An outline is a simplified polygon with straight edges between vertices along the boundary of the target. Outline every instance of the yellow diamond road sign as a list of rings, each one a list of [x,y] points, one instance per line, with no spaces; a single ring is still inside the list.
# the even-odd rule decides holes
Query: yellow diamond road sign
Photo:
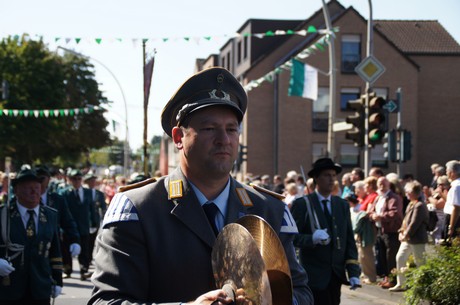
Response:
[[[363,80],[372,84],[374,82],[385,72],[385,68],[376,58],[372,56],[367,56],[357,67],[356,65],[355,71]]]

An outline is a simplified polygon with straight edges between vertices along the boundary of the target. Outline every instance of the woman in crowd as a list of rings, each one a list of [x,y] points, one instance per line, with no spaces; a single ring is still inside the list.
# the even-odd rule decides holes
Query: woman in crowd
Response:
[[[406,184],[404,189],[409,202],[402,225],[399,232],[400,247],[396,256],[398,273],[397,274],[397,285],[389,289],[391,291],[405,291],[405,278],[404,274],[406,263],[410,255],[413,254],[417,266],[423,265],[424,261],[425,246],[428,241],[427,227],[428,219],[428,209],[426,204],[420,199],[422,194],[422,187],[420,183],[415,181]]]

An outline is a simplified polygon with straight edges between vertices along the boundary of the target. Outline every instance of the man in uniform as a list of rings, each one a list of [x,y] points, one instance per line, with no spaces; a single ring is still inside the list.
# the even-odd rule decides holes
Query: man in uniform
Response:
[[[58,211],[58,229],[60,236],[61,253],[65,256],[69,256],[75,257],[79,255],[81,249],[80,244],[80,238],[76,223],[71,214],[64,197],[48,188],[51,175],[47,167],[42,164],[35,169],[37,176],[42,179],[41,186],[41,204],[54,208]],[[68,242],[64,245],[62,236],[65,235]],[[64,266],[64,269],[69,267],[71,266]],[[69,247],[65,246],[70,243]]]
[[[218,230],[247,214],[254,214],[263,217],[277,233],[284,247],[289,263],[292,278],[294,304],[303,305],[312,304],[311,293],[307,285],[307,275],[296,259],[292,241],[297,229],[284,203],[274,197],[257,191],[234,180],[229,173],[237,157],[241,122],[247,106],[247,96],[241,85],[230,72],[222,68],[210,68],[194,75],[181,86],[165,107],[162,114],[162,125],[164,130],[173,140],[180,155],[180,166],[170,174],[153,183],[118,194],[114,197],[107,211],[102,230],[97,238],[98,250],[95,259],[96,269],[92,279],[94,288],[89,304],[183,303],[210,304],[216,300],[223,304],[229,304],[232,300],[220,287],[216,287],[211,264],[211,254]],[[236,301],[243,302],[245,297],[240,295]]]
[[[294,245],[299,248],[299,259],[302,266],[306,269],[310,279],[309,285],[312,290],[315,304],[328,305],[335,305],[340,304],[341,290],[341,285],[349,283],[353,289],[360,286],[360,270],[357,251],[351,221],[349,204],[340,197],[331,195],[337,176],[341,171],[342,167],[328,158],[321,158],[314,163],[313,168],[307,175],[313,178],[316,186],[315,191],[304,197],[296,199],[292,204],[291,211],[300,233],[294,238]]]
[[[72,187],[66,189],[63,194],[73,217],[76,222],[80,237],[81,252],[78,256],[80,267],[80,280],[86,280],[90,275],[88,272],[89,267],[90,236],[90,229],[99,227],[99,218],[96,212],[94,203],[92,199],[92,195],[91,190],[82,187],[82,173],[76,169],[72,169],[69,176]],[[70,256],[64,258],[64,265],[70,267],[63,270],[69,278],[72,271],[72,260]],[[70,245],[69,241],[66,242]]]
[[[12,180],[15,197],[11,202],[8,212],[6,206],[0,207],[0,226],[1,230],[0,239],[0,275],[2,281],[0,285],[0,304],[32,304],[37,305],[50,304],[50,296],[55,297],[60,294],[62,287],[62,259],[60,250],[58,230],[58,218],[57,211],[49,207],[40,205],[40,179],[33,170],[27,169],[19,172],[16,178]],[[9,258],[10,262],[2,258]],[[8,223],[3,220],[9,219]]]

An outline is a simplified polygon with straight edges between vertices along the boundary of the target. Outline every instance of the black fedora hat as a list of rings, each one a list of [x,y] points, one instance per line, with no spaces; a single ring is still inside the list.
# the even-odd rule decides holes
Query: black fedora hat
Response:
[[[43,181],[43,177],[39,177],[35,171],[30,169],[24,169],[19,172],[14,179],[11,180],[11,184],[14,188],[19,182],[33,181],[41,183]]]
[[[35,171],[38,176],[44,176],[51,177],[51,174],[49,168],[45,165],[39,165],[35,167]]]
[[[237,79],[226,69],[219,67],[214,67],[202,71],[195,74],[185,81],[165,106],[162,112],[161,119],[163,130],[171,137],[173,127],[181,125],[186,117],[195,111],[211,106],[225,106],[234,110],[240,123],[247,108],[247,96],[245,90]]]
[[[320,158],[314,162],[313,167],[308,173],[309,178],[310,177],[314,177],[319,174],[322,170],[332,169],[336,171],[337,175],[338,174],[342,171],[342,167],[338,164],[333,162],[332,159],[328,158]]]

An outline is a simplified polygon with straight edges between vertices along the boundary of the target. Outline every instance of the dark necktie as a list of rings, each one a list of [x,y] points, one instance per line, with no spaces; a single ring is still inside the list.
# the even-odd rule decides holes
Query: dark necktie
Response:
[[[74,193],[76,197],[78,203],[81,203],[81,199],[79,195],[79,190],[77,189],[76,188]]]
[[[27,236],[30,239],[35,237],[36,233],[35,218],[34,220],[35,211],[33,210],[28,210],[29,218],[27,222],[26,228]]]
[[[203,205],[203,209],[213,230],[216,236],[218,235],[218,230],[216,224],[216,216],[219,211],[218,207],[212,202],[210,202]]]
[[[330,214],[327,206],[328,200],[325,199],[321,201],[323,205],[324,215],[325,213],[326,219],[328,223],[329,228],[332,228],[332,219],[331,214]]]

